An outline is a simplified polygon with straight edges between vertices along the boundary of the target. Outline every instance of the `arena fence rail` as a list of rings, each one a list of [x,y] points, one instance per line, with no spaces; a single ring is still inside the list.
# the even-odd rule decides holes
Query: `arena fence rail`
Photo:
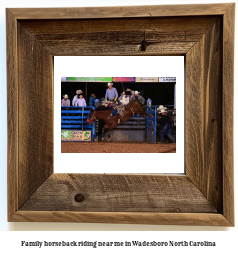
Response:
[[[87,125],[87,119],[90,113],[91,108],[93,110],[96,108],[92,106],[79,107],[81,106],[62,106],[61,109],[61,141],[68,141],[91,142],[94,140],[95,136],[95,123],[92,125]]]

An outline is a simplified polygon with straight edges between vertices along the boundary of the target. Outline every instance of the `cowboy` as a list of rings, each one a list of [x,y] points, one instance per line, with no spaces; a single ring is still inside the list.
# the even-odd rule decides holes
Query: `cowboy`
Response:
[[[160,114],[162,109],[166,110],[168,108],[163,106],[164,105],[160,105],[157,109],[157,113]]]
[[[109,119],[111,116],[115,116],[118,111],[118,109],[124,107],[129,104],[129,102],[133,99],[131,91],[126,90],[125,93],[125,95],[123,95],[121,100],[119,102],[118,100],[118,105],[114,108],[113,112],[109,115]],[[120,123],[120,121],[119,121],[120,119],[118,119],[118,123]]]
[[[163,107],[163,109],[161,109],[161,116],[159,118],[159,124],[161,125],[160,136],[160,142],[163,143],[164,143],[164,136],[167,135],[167,137],[172,141],[170,142],[175,143],[175,139],[172,134],[171,131],[171,120],[169,116],[168,116],[166,111]]]
[[[108,83],[108,89],[106,91],[105,100],[116,101],[118,97],[118,93],[116,89],[116,88],[111,87],[113,86],[113,83]]]
[[[72,106],[75,106],[75,104],[78,98],[78,94],[83,93],[83,91],[79,90],[78,91],[77,89],[76,94],[73,98],[72,102]]]
[[[62,98],[61,105],[62,106],[70,106],[70,100],[68,99],[68,95],[66,94],[62,96],[65,98],[63,100]]]
[[[143,105],[145,102],[145,100],[143,96],[139,95],[141,93],[137,91],[135,91],[134,96],[135,94],[135,99],[139,99],[138,100],[140,103],[141,104]]]
[[[135,99],[134,91],[133,91],[129,88],[128,87],[126,91],[130,91],[131,92],[130,97],[130,101],[134,99]]]
[[[123,91],[118,99],[119,102],[125,94],[125,92]]]

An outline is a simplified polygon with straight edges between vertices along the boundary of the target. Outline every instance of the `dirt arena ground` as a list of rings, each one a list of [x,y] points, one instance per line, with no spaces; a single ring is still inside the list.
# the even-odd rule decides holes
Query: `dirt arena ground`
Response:
[[[176,153],[176,144],[157,144],[137,143],[110,143],[102,142],[98,143],[74,142],[61,142],[61,152],[64,153]]]

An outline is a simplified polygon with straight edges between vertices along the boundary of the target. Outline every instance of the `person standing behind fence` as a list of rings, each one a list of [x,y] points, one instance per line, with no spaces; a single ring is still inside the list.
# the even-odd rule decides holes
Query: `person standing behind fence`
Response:
[[[171,120],[169,116],[168,116],[166,111],[165,109],[161,109],[161,116],[159,118],[159,124],[161,125],[160,136],[160,142],[163,143],[164,143],[164,136],[167,135],[167,137],[172,141],[170,142],[175,143],[175,139],[172,134],[171,131]]]
[[[145,101],[144,96],[143,98],[140,94],[139,96],[140,92],[136,91],[135,90],[134,95],[136,100],[138,100],[141,105],[144,105]],[[140,114],[135,114],[132,116],[137,117],[135,116],[140,117]]]
[[[91,93],[91,95],[89,99],[89,106],[94,106],[94,101],[96,98],[95,94],[93,93]]]
[[[78,90],[77,89],[76,94],[73,99],[72,104],[72,106],[77,106],[75,104],[78,98],[78,95],[84,92],[82,90]]]
[[[61,100],[61,106],[70,106],[70,100],[68,99],[68,95],[67,94],[63,95],[64,99]]]
[[[76,93],[76,94],[73,98],[72,102],[72,106],[75,106],[75,104],[78,98],[78,92],[81,90],[77,90]]]
[[[144,105],[145,101],[144,97],[140,95],[139,96],[140,92],[136,91],[135,90],[134,96],[135,94],[135,99],[139,99],[137,100],[141,103],[140,104]]]
[[[116,89],[116,88],[111,87],[113,86],[113,83],[108,83],[108,89],[106,90],[105,99],[105,100],[116,101],[118,97],[118,93]]]
[[[85,98],[84,100],[83,95],[81,92],[78,96],[78,98],[75,104],[75,106],[87,106],[86,103]]]

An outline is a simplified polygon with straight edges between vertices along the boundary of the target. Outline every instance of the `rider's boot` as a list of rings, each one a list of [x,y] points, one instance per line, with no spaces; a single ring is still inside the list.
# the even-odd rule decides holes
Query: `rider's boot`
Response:
[[[113,116],[114,115],[110,114],[107,119],[110,120]]]
[[[117,111],[117,109],[115,108],[112,113],[111,113],[107,119],[110,120],[111,117],[116,115]]]

